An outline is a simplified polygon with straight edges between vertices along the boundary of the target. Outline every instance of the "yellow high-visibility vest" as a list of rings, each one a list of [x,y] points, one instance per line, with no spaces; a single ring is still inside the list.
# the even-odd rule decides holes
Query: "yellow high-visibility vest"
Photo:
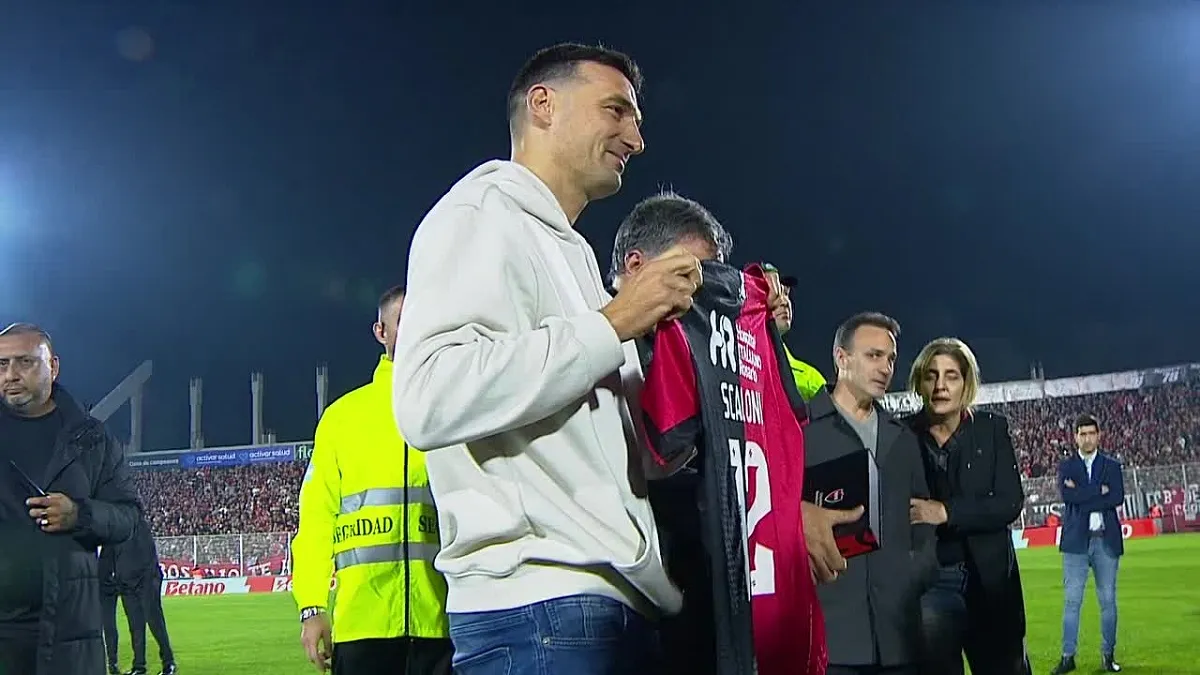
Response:
[[[314,451],[300,491],[298,531],[293,541],[293,595],[299,608],[328,606],[331,576],[336,576],[332,615],[333,640],[341,642],[372,638],[449,636],[445,609],[446,583],[432,565],[439,548],[437,516],[421,451],[408,447],[396,427],[391,404],[392,362],[382,357],[371,382],[342,396],[324,411],[315,434]]]
[[[804,400],[808,401],[812,399],[820,389],[826,385],[826,380],[816,368],[795,358],[785,346],[785,352],[788,358],[794,380]]]

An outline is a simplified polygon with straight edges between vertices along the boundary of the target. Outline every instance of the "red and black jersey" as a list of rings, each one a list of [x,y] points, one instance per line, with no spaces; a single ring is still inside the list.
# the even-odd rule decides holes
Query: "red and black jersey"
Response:
[[[759,265],[751,265],[744,271],[716,262],[703,263],[703,285],[695,296],[693,308],[681,319],[661,324],[656,331],[642,398],[644,432],[654,461],[669,471],[690,460],[700,474],[701,530],[711,571],[718,674],[822,675],[827,662],[824,626],[803,538],[800,504],[803,486],[805,405],[790,375],[787,357],[767,306],[768,284]]]

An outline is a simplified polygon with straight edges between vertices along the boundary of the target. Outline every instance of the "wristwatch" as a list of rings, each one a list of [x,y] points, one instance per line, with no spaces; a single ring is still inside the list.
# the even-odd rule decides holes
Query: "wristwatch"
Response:
[[[300,609],[300,619],[302,623],[320,614],[325,613],[325,609],[318,606],[311,606]]]

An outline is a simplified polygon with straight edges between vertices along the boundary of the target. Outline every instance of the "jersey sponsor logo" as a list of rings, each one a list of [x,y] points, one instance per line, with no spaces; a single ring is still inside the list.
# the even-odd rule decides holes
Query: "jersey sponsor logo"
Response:
[[[709,312],[710,333],[709,350],[711,364],[719,368],[724,368],[735,374],[738,372],[736,354],[736,346],[733,322],[727,315],[718,314],[715,310]]]
[[[731,318],[714,310],[709,312],[710,337],[709,342],[710,363],[715,367],[743,377],[757,383],[763,363],[756,351],[756,337],[735,325]],[[726,420],[759,425],[764,424],[762,393],[757,391],[746,389],[739,384],[721,382],[720,393],[724,408],[723,414]]]

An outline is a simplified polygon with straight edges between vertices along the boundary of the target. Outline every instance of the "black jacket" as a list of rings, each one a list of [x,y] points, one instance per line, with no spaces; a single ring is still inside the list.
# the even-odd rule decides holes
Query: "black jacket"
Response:
[[[965,541],[967,563],[978,583],[977,603],[972,609],[972,619],[994,639],[1004,636],[1011,639],[1023,639],[1025,635],[1025,615],[1020,575],[1009,527],[1019,516],[1024,503],[1024,494],[1006,417],[990,412],[979,410],[963,419],[954,437],[957,449],[947,464],[950,494],[933,494],[933,498],[946,504],[948,522],[939,528],[939,533],[955,533]],[[929,483],[935,485],[927,417],[920,412],[904,420],[922,441]]]
[[[77,504],[78,518],[75,530],[69,533],[45,535],[55,539],[43,564],[43,603],[39,626],[38,669],[35,675],[93,675],[104,671],[105,660],[99,595],[97,546],[119,542],[130,536],[140,511],[136,490],[126,465],[122,447],[106,431],[101,423],[87,414],[64,389],[55,385],[52,396],[65,421],[43,476],[31,476],[48,493],[63,493]],[[0,415],[10,414],[0,405]]]
[[[120,543],[102,546],[99,560],[102,591],[113,594],[118,594],[134,592],[139,585],[149,580],[151,584],[162,576],[155,543],[149,526],[144,517],[139,517],[136,521],[133,534],[126,540]]]
[[[817,587],[825,618],[830,663],[840,665],[866,665],[897,666],[917,663],[921,594],[927,589],[933,569],[933,527],[909,523],[909,499],[929,497],[919,443],[914,434],[877,404],[878,426],[877,453],[881,494],[879,535],[882,547],[877,551],[848,560],[848,568],[836,581]],[[805,430],[806,466],[811,466],[854,452],[865,451],[861,439],[836,408],[828,390],[823,388],[810,402],[811,421]]]

